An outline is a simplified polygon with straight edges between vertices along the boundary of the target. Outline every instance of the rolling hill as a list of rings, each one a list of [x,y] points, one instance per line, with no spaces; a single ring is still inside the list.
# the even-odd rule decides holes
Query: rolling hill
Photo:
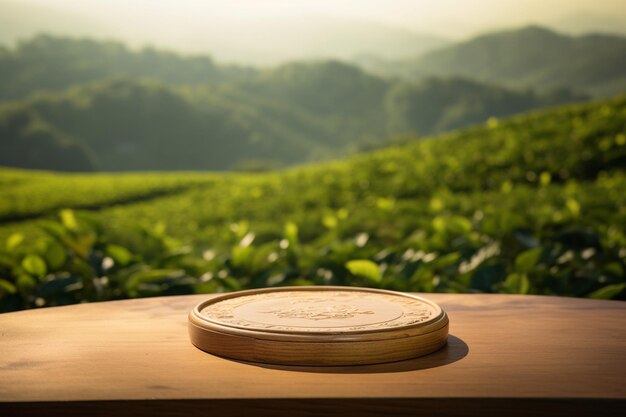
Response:
[[[113,41],[99,41],[88,39],[63,37],[47,35],[39,35],[24,41],[20,41],[14,48],[0,47],[0,100],[20,98],[41,90],[63,90],[74,85],[113,77],[146,78],[155,78],[169,84],[180,85],[218,83],[244,79],[256,73],[254,69],[240,66],[216,64],[209,55],[183,56],[175,53],[148,47],[136,51],[131,50],[122,43]]]
[[[485,124],[336,161],[259,174],[226,173],[106,174],[58,174],[12,170],[0,170],[0,184],[6,197],[0,204],[0,276],[0,310],[129,297],[231,290],[268,286],[313,284],[364,285],[405,291],[534,293],[623,299],[626,294],[626,96],[613,99],[529,113],[505,120],[493,118]]]
[[[412,80],[435,75],[440,77],[455,76],[465,77],[485,82],[494,83],[514,88],[533,88],[539,90],[565,88],[597,96],[606,96],[626,91],[626,37],[617,35],[595,34],[572,36],[558,33],[546,28],[537,26],[530,26],[519,29],[490,33],[483,35],[429,52],[409,61],[378,63],[378,71],[388,74],[401,75]]]
[[[208,68],[196,68],[194,61],[164,54],[155,57],[173,65],[154,65],[154,69],[143,73],[146,63],[135,65],[146,53],[131,53],[115,44],[43,38],[34,42],[54,42],[58,49],[79,51],[51,61],[41,61],[42,48],[35,48],[36,78],[31,71],[7,70],[12,76],[26,80],[22,86],[33,94],[19,100],[0,102],[0,166],[74,171],[262,169],[336,157],[364,147],[385,145],[387,138],[399,135],[430,134],[528,110],[583,99],[568,92],[538,94],[528,91],[517,91],[464,79],[426,79],[416,83],[388,80],[365,73],[357,67],[336,61],[293,63],[245,75],[242,79],[219,78],[220,67],[201,60]],[[73,67],[82,69],[78,80],[110,74],[151,75],[151,79],[128,76],[86,82],[62,91],[39,92],[48,73],[53,81],[45,85],[64,85],[77,76]],[[121,62],[93,70],[80,64],[92,43],[95,54],[109,49]],[[211,79],[211,71],[217,71],[218,78]],[[5,81],[7,88],[15,85]]]

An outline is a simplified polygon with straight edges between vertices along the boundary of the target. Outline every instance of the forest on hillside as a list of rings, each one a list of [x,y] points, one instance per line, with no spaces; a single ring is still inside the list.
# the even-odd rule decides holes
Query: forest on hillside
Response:
[[[135,51],[117,42],[41,35],[0,51],[0,164],[7,166],[72,171],[182,170],[261,170],[344,156],[359,150],[376,148],[404,138],[442,132],[530,110],[584,100],[596,94],[615,94],[623,91],[624,65],[619,61],[625,40],[619,37],[568,38],[545,29],[531,27],[484,36],[426,53],[433,68],[412,72],[371,74],[354,63],[334,61],[293,62],[266,69],[221,64],[206,56],[184,56],[150,47]],[[543,44],[542,51],[564,51],[562,43],[549,41],[555,37],[569,45],[574,52],[552,54],[550,60],[539,57],[531,45]],[[528,75],[521,84],[519,74],[560,74],[556,83]],[[608,59],[585,53],[600,50],[614,58]],[[486,73],[480,62],[490,62],[489,68],[500,73]],[[497,51],[499,59],[475,51]],[[581,64],[573,64],[573,54]],[[520,50],[515,44],[529,45]]]

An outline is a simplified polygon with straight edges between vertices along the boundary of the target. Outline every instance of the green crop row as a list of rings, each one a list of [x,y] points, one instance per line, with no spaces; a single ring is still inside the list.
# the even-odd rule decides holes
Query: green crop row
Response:
[[[259,174],[200,174],[62,175],[7,171],[0,174],[0,188],[26,208],[12,212],[25,214],[34,188],[41,203],[32,215],[46,214],[38,219],[20,223],[5,222],[0,229],[0,303],[2,310],[141,296],[221,291],[270,286],[312,284],[362,285],[408,291],[529,293],[626,299],[626,98],[601,102],[555,109],[447,134],[430,140],[414,141],[339,161]],[[149,189],[168,192],[150,195]],[[62,209],[89,207],[86,211]]]
[[[94,208],[151,198],[177,192],[200,185],[210,185],[216,181],[214,175],[188,173],[166,174],[112,174],[100,175],[60,174],[41,171],[30,172],[11,169],[0,169],[0,191],[2,195],[0,202],[0,222],[36,217],[65,207],[84,208]]]

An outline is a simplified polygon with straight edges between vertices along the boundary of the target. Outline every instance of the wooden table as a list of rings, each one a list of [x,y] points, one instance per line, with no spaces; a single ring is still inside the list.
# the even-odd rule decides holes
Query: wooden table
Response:
[[[626,415],[626,302],[533,296],[429,294],[448,312],[451,321],[449,345],[441,351],[418,359],[381,365],[326,368],[272,366],[232,361],[204,353],[188,343],[187,312],[209,295],[168,297],[96,303],[0,314],[0,415],[118,415],[248,416],[341,415],[493,415],[516,416],[553,415]]]

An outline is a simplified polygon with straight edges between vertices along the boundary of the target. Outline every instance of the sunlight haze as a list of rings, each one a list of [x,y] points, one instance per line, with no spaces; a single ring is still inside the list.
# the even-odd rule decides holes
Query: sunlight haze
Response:
[[[457,40],[490,30],[534,24],[546,25],[562,31],[577,33],[592,31],[623,32],[626,27],[626,2],[611,0],[591,1],[541,0],[476,0],[470,9],[464,0],[444,0],[436,2],[399,0],[393,2],[376,0],[314,1],[259,0],[213,1],[187,0],[111,0],[106,2],[94,0],[1,0],[0,5],[0,41],[6,44],[44,32],[48,33],[122,40],[136,47],[150,44],[187,53],[209,53],[221,60],[262,64],[285,60],[319,57],[351,58],[360,55],[371,55],[373,50],[382,58],[394,58],[419,53],[446,40]]]

